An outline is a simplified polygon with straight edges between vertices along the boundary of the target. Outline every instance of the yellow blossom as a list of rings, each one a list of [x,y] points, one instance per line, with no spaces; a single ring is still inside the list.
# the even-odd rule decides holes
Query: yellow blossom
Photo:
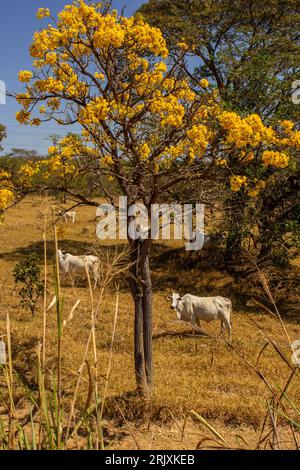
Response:
[[[200,80],[200,86],[203,88],[207,88],[209,87],[209,83],[207,79],[204,78]]]
[[[209,139],[210,135],[207,127],[203,125],[195,125],[187,132],[187,136],[192,140],[192,144],[195,152],[196,151],[198,155],[198,156],[202,156],[204,154],[209,142]]]
[[[247,192],[250,197],[256,197],[260,194],[263,189],[265,189],[266,185],[265,181],[261,180],[259,181],[254,181],[254,186],[248,189]]]
[[[97,97],[94,101],[92,101],[84,108],[80,112],[78,118],[79,123],[92,124],[96,124],[100,122],[98,121],[104,120],[107,116],[109,109],[108,103],[105,99],[101,97]]]
[[[56,64],[57,60],[57,56],[58,57],[56,53],[54,52],[48,52],[45,57],[45,63],[51,65],[52,65]]]
[[[14,198],[14,194],[11,190],[7,189],[0,189],[0,209],[3,210],[5,209],[13,202]]]
[[[234,192],[238,192],[243,186],[247,186],[247,178],[246,176],[238,175],[234,175],[230,177],[230,182],[231,190]]]
[[[24,83],[28,83],[32,78],[33,77],[33,73],[31,71],[23,70],[25,71],[20,71],[18,77],[19,81]]]
[[[281,123],[281,125],[283,129],[286,134],[290,134],[292,131],[294,127],[294,123],[292,121],[288,120],[283,120]]]
[[[30,118],[30,112],[27,112],[23,110],[20,111],[16,113],[16,118],[20,124],[27,124],[29,122]]]
[[[216,161],[216,165],[222,167],[226,167],[227,165],[227,160],[223,158],[222,160],[222,158],[218,158]]]
[[[108,155],[102,158],[102,163],[108,165],[113,165],[113,159],[111,155]]]
[[[51,155],[56,153],[57,151],[57,147],[55,146],[50,146],[48,149],[48,154]]]
[[[139,149],[139,153],[141,157],[142,160],[146,160],[149,156],[151,151],[149,145],[146,143],[145,143],[141,145]]]
[[[40,8],[37,13],[37,19],[42,19],[46,17],[50,17],[51,13],[49,9],[47,8]]]
[[[182,41],[182,42],[177,43],[177,46],[184,51],[186,51],[190,48],[189,47],[186,43]]]
[[[279,168],[285,168],[288,166],[289,160],[289,156],[283,152],[273,151],[264,151],[262,154],[262,160],[265,166],[273,166]]]
[[[255,147],[264,142],[269,144],[276,142],[276,137],[273,129],[265,126],[262,122],[260,117],[256,114],[253,114],[243,118],[233,112],[225,111],[219,115],[219,120],[221,125],[227,133],[227,143],[236,147],[237,148],[243,148],[248,145]]]
[[[31,120],[30,123],[31,126],[37,126],[41,125],[41,120],[39,118],[35,118]]]
[[[99,72],[95,72],[94,76],[96,76],[94,77],[102,81],[102,80],[106,79],[105,78],[104,74]]]
[[[156,64],[155,65],[155,70],[161,72],[165,72],[167,71],[167,67],[165,63],[164,62],[160,62]]]

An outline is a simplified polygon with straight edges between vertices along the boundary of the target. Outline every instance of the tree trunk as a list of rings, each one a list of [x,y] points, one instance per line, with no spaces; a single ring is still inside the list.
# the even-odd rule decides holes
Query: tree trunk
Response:
[[[134,350],[135,370],[137,389],[142,395],[149,395],[153,382],[152,340],[152,287],[150,269],[149,257],[150,239],[143,241],[130,241],[130,258],[131,264],[129,281],[131,294],[133,298],[135,309],[134,334]]]
[[[245,216],[244,211],[244,203],[243,196],[235,193],[228,199],[228,205],[232,207],[228,211],[228,234],[226,242],[225,263],[226,268],[228,272],[234,271],[234,265],[238,263],[240,259],[242,250],[242,245],[244,233]]]
[[[147,385],[150,392],[153,384],[153,369],[152,346],[152,287],[149,256],[150,240],[145,240],[142,245],[141,250],[141,256],[140,260],[142,284],[143,298],[142,296],[143,319],[143,342],[144,348],[145,370]]]

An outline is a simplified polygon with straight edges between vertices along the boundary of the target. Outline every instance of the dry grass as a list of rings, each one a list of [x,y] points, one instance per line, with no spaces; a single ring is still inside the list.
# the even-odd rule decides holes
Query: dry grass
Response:
[[[170,310],[166,295],[172,286],[182,292],[188,291],[202,295],[217,294],[230,296],[232,287],[230,278],[215,270],[184,270],[184,266],[176,263],[177,252],[173,261],[168,258],[168,246],[154,249],[154,340],[155,392],[150,402],[144,402],[132,392],[135,386],[133,363],[133,307],[123,274],[120,280],[119,309],[108,390],[108,397],[104,415],[114,448],[192,448],[197,446],[205,428],[190,417],[190,410],[194,409],[227,436],[233,447],[247,447],[236,434],[243,436],[250,448],[255,447],[266,412],[266,402],[270,396],[270,392],[255,372],[238,354],[242,354],[253,366],[259,360],[258,368],[272,386],[284,388],[291,370],[270,344],[258,358],[259,354],[266,342],[266,338],[272,338],[290,360],[290,347],[279,322],[274,318],[257,309],[248,316],[247,311],[234,309],[233,326],[233,349],[219,335],[219,324],[205,325],[205,329],[211,336],[200,335],[192,336],[188,325],[175,323],[174,312]],[[29,251],[36,250],[43,258],[43,214],[49,210],[51,202],[44,197],[26,200],[6,215],[5,222],[0,228],[0,336],[6,334],[6,314],[10,313],[13,360],[15,369],[33,391],[37,386],[35,374],[36,348],[42,337],[42,313],[34,317],[19,307],[19,300],[11,274],[14,264]],[[62,400],[67,404],[74,389],[90,328],[91,301],[88,287],[69,284],[62,288],[67,313],[80,300],[73,319],[65,328],[62,344]],[[61,247],[75,254],[85,252],[98,243],[95,233],[95,208],[78,208],[78,223],[74,225],[63,225],[58,230]],[[110,344],[114,321],[115,292],[112,288],[106,291],[96,325],[96,340],[100,394],[103,390],[110,354]],[[54,357],[57,345],[55,309],[50,309],[47,315],[47,368],[56,368]],[[296,374],[289,387],[288,395],[299,408],[299,378]],[[300,339],[300,324],[285,323],[291,340]],[[286,424],[281,431],[282,447],[287,448],[294,442]],[[83,406],[87,399],[85,387],[81,384],[79,392],[79,405]],[[54,245],[49,242],[49,259],[48,276],[52,276],[51,260]],[[20,411],[24,405],[21,392],[17,387],[17,403]],[[49,285],[48,305],[53,297],[53,286]],[[89,364],[93,364],[92,350],[88,357]],[[99,291],[94,293],[96,303]]]

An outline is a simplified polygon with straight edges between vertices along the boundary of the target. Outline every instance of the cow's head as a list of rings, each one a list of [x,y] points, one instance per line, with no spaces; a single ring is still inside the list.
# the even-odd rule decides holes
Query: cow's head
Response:
[[[60,249],[58,249],[58,255],[59,259],[64,259],[66,255],[64,251]]]
[[[171,305],[170,308],[172,309],[176,309],[178,304],[178,303],[181,299],[180,295],[178,293],[172,292],[172,294],[171,296],[167,296],[167,299],[171,301]]]

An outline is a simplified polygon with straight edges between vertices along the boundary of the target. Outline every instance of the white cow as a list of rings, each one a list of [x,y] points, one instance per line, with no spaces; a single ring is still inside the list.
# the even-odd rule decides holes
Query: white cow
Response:
[[[67,211],[69,212],[61,213],[60,214],[60,215],[65,223],[67,223],[71,222],[73,225],[76,221],[76,212],[74,211]]]
[[[142,224],[143,223],[139,222],[138,223],[136,227],[136,230],[139,235],[139,240],[142,241],[149,238],[150,231],[150,227]]]
[[[221,296],[211,297],[199,297],[189,294],[187,294],[182,297],[177,293],[172,292],[172,296],[168,296],[168,299],[172,301],[171,308],[176,310],[177,316],[178,319],[183,321],[192,323],[193,327],[197,324],[200,328],[200,320],[209,322],[219,319],[221,322],[221,334],[225,327],[227,330],[230,341],[231,339],[231,324],[232,304],[230,300]]]
[[[86,274],[87,272],[93,276],[94,284],[95,289],[99,280],[99,275],[100,259],[96,256],[89,255],[77,256],[68,253],[64,254],[62,250],[58,250],[58,254],[59,266],[61,271],[64,276],[68,274],[82,273]]]

